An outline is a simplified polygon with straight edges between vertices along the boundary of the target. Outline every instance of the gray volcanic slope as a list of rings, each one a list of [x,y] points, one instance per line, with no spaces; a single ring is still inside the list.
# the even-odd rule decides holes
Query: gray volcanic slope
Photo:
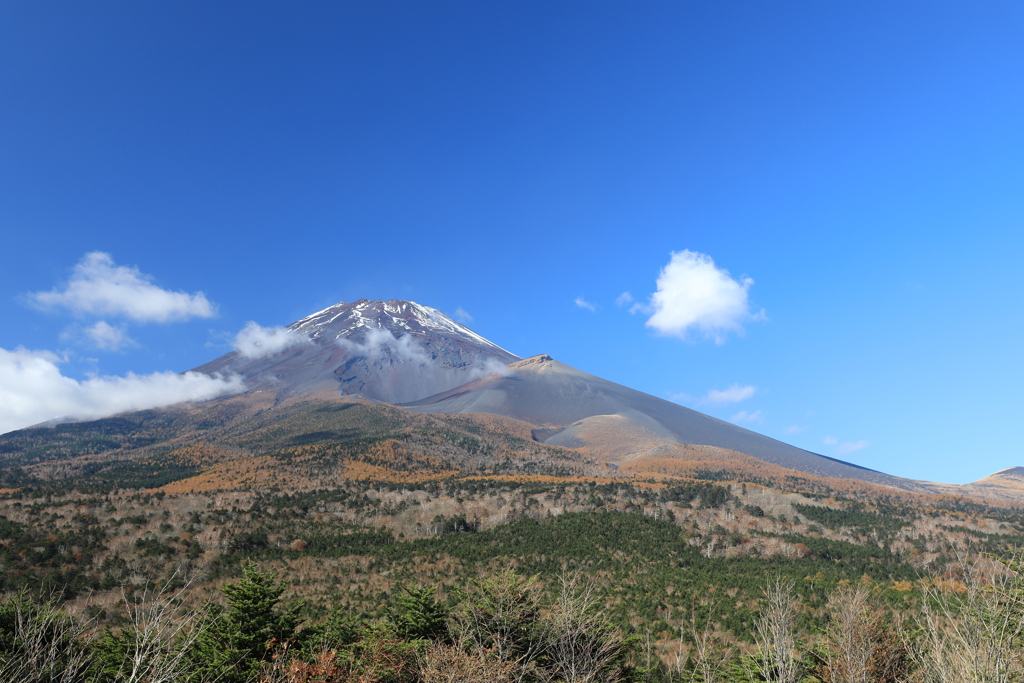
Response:
[[[455,387],[503,368],[520,359],[433,308],[406,301],[363,300],[350,303],[339,303],[287,326],[294,346],[255,358],[232,352],[194,369],[198,372],[241,375],[250,391],[271,391],[282,397],[328,389],[390,403],[413,400]]]
[[[542,355],[511,364],[506,374],[495,374],[439,394],[404,404],[409,410],[443,413],[497,413],[537,424],[550,425],[554,429],[538,431],[537,437],[547,443],[572,447],[582,445],[588,422],[597,422],[600,416],[618,416],[619,422],[664,443],[709,445],[734,450],[785,467],[817,475],[853,479],[920,491],[921,483],[892,476],[806,451],[673,403],[583,372]]]

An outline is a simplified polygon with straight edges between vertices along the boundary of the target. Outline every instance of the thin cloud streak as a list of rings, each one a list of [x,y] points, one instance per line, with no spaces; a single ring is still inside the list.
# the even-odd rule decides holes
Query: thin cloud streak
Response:
[[[719,405],[736,403],[744,401],[753,397],[757,391],[756,387],[749,385],[742,386],[738,384],[734,384],[725,390],[718,390],[712,389],[703,397],[698,402],[699,405]]]
[[[574,300],[575,305],[581,308],[594,312],[596,311],[596,306],[593,304],[587,301],[581,296]]]

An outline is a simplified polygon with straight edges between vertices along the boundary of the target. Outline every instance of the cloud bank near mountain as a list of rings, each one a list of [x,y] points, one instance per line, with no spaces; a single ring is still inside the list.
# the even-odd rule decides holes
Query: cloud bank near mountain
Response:
[[[50,351],[34,351],[19,347],[12,351],[0,348],[0,434],[54,419],[94,419],[123,412],[159,407],[186,401],[201,401],[244,390],[244,384],[239,377],[210,376],[193,372],[182,373],[160,372],[144,375],[129,373],[125,376],[95,376],[81,381],[62,374],[59,365],[64,359]]]
[[[251,320],[235,337],[232,344],[236,351],[243,357],[249,359],[255,359],[278,353],[297,346],[313,343],[307,336],[283,327],[263,327]]]

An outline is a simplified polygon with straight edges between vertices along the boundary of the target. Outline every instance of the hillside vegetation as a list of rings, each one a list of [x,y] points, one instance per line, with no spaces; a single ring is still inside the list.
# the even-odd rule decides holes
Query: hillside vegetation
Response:
[[[870,612],[887,623],[927,618],[928,595],[963,595],[975,557],[1007,557],[1024,542],[1024,517],[1018,509],[970,499],[920,494],[794,472],[732,452],[698,446],[671,448],[612,468],[581,450],[542,445],[530,437],[536,426],[497,416],[415,414],[390,406],[317,395],[278,403],[269,395],[253,394],[204,404],[22,431],[0,437],[0,584],[6,610],[44,610],[83,625],[79,641],[108,632],[119,638],[156,585],[170,587],[176,624],[211,602],[229,608],[231,585],[273,574],[284,580],[278,597],[298,624],[290,636],[310,667],[322,656],[305,645],[316,631],[345,620],[348,640],[331,645],[352,664],[386,640],[411,658],[405,680],[424,680],[428,658],[488,655],[494,644],[472,647],[451,635],[471,588],[501,577],[529,582],[537,607],[535,627],[550,630],[564,581],[585,587],[589,608],[617,644],[615,674],[644,680],[696,674],[701,629],[718,662],[758,652],[759,626],[773,602],[769,585],[784,586],[796,609],[791,630],[802,644],[804,674],[828,678],[821,662],[840,599],[870,600]],[[444,608],[445,637],[415,638],[393,631],[401,597],[428,591]],[[268,675],[262,651],[246,675]],[[490,661],[495,672],[516,659]]]

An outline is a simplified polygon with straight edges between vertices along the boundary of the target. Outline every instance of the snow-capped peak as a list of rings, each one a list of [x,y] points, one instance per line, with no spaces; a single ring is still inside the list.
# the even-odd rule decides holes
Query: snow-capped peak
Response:
[[[435,335],[447,338],[453,338],[512,356],[512,354],[434,308],[409,301],[397,300],[384,301],[363,299],[352,303],[341,302],[317,312],[288,326],[292,330],[314,339],[327,336],[339,339],[358,335],[365,330],[387,329],[396,336],[411,334],[417,337]]]

